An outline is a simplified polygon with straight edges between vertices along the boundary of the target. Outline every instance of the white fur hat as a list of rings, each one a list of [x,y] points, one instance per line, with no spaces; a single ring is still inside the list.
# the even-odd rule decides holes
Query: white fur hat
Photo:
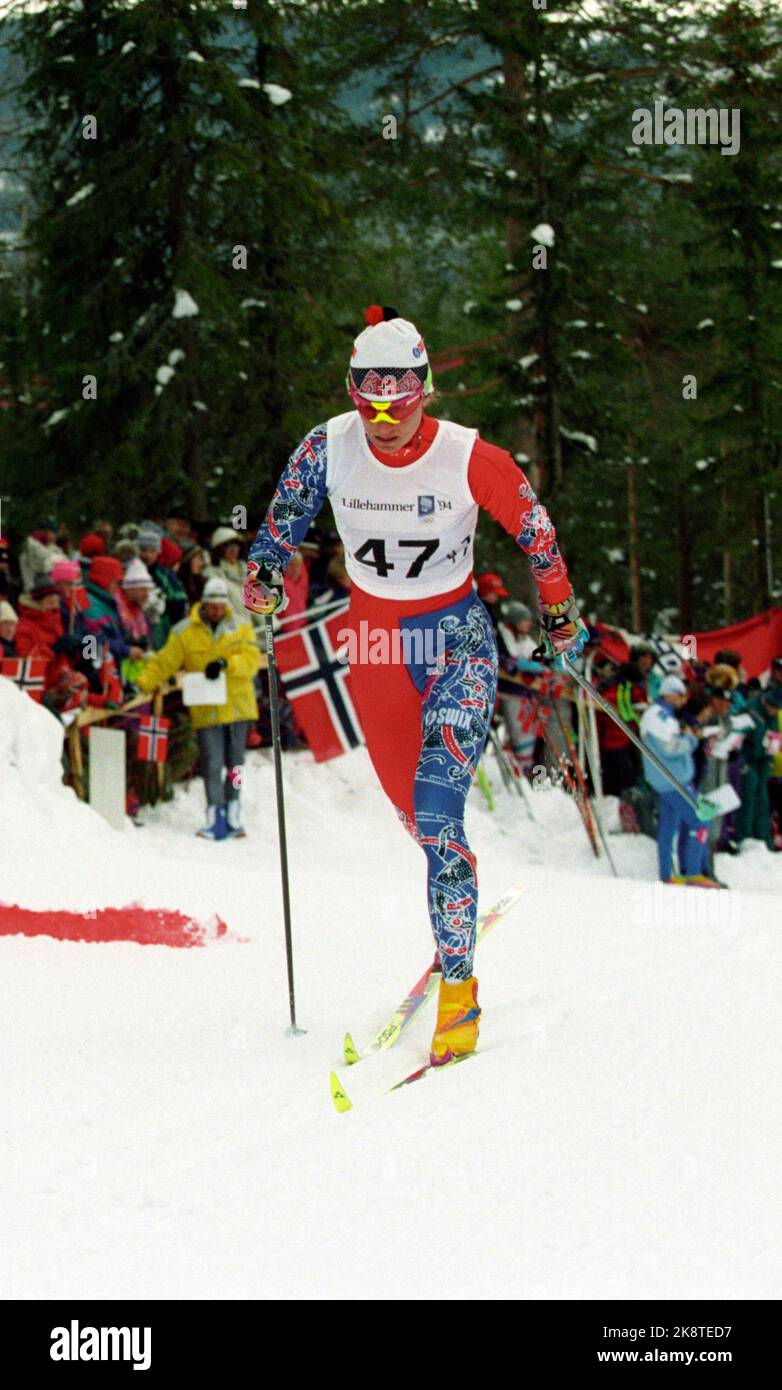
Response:
[[[213,576],[207,580],[202,593],[202,602],[229,601],[229,592],[226,580],[221,576]]]

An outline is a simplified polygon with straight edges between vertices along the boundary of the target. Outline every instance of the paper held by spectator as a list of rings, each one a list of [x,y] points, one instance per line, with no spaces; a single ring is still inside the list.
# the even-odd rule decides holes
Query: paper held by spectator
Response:
[[[741,800],[732,785],[726,782],[713,791],[709,791],[707,795],[708,802],[719,807],[719,815],[728,814],[741,805]]]
[[[746,713],[742,713],[737,715],[731,716],[731,725],[734,730],[741,731],[745,731],[753,728],[753,721],[750,715]]]
[[[193,672],[185,674],[182,687],[183,701],[186,706],[223,705],[227,703],[227,685],[225,673],[221,672],[215,679],[208,679],[203,672]]]
[[[709,750],[711,755],[719,760],[723,760],[740,747],[744,739],[744,734],[741,732],[734,731],[722,739],[714,742]]]

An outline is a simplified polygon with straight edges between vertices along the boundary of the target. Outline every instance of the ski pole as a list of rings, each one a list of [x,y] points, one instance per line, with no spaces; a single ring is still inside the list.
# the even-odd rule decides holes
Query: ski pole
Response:
[[[706,822],[721,814],[719,808],[702,795],[695,796],[670,773],[664,762],[644,742],[619,715],[609,702],[605,700],[588,680],[569,664],[567,670],[574,680],[608,717],[617,725],[669,783],[685,800],[701,821]]]
[[[289,1035],[300,1036],[305,1032],[296,1025],[293,955],[288,868],[280,732],[278,675],[275,656],[272,614],[265,614],[265,643],[267,658],[267,672],[269,692],[273,749],[274,755],[275,781],[282,892],[285,933],[290,1015]]]

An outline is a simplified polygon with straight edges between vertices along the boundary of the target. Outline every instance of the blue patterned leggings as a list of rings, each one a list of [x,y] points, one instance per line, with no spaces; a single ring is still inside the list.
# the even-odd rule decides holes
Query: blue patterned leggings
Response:
[[[473,970],[477,900],[476,862],[467,842],[464,821],[466,799],[485,744],[494,707],[497,683],[498,653],[491,621],[482,602],[473,594],[431,613],[395,620],[405,658],[395,663],[351,665],[351,685],[374,767],[402,822],[426,854],[428,903],[430,919],[445,978],[452,982],[469,978]]]

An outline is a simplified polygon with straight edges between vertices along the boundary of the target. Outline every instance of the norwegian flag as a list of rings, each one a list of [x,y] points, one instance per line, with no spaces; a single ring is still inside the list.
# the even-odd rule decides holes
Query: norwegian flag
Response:
[[[168,756],[168,732],[171,720],[150,716],[141,719],[139,725],[136,752],[136,760],[154,762],[160,764],[166,763]]]
[[[0,674],[12,680],[36,702],[41,702],[44,693],[47,662],[46,658],[30,656],[26,658],[6,658],[0,659]]]
[[[324,619],[315,619],[298,631],[275,637],[275,653],[286,697],[295,707],[296,714],[316,761],[324,761],[340,755],[365,742],[351,694],[349,669],[346,661],[339,659],[338,633],[344,625],[347,603]]]

